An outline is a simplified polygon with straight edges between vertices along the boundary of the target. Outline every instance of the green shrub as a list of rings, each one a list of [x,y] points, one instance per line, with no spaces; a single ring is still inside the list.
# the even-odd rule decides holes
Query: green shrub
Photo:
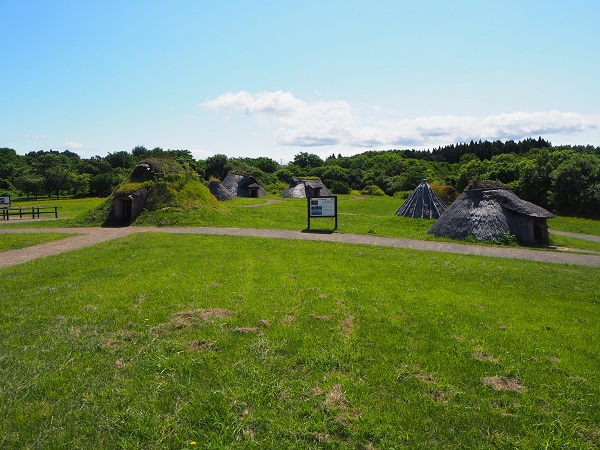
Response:
[[[277,195],[283,192],[288,186],[288,184],[283,182],[277,181],[279,182],[276,182],[264,185],[264,189],[270,194]]]
[[[406,199],[412,192],[413,191],[398,191],[394,193],[393,198],[397,199],[402,200]]]
[[[384,191],[379,187],[375,185],[369,185],[371,186],[366,186],[361,192],[362,195],[385,196],[386,195]]]
[[[350,187],[347,182],[335,180],[331,182],[331,192],[335,194],[339,194],[344,195],[349,193],[350,191]]]
[[[511,231],[506,230],[503,235],[499,238],[493,241],[492,243],[500,245],[511,246],[519,246],[519,242],[516,236],[510,232]]]

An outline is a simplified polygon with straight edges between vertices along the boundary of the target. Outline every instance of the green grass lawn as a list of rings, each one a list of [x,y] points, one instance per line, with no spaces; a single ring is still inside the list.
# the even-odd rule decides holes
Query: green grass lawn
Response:
[[[98,198],[68,199],[54,199],[45,198],[34,200],[12,201],[12,207],[16,207],[31,208],[32,206],[49,207],[58,206],[58,219],[54,219],[54,215],[46,215],[40,219],[21,221],[10,215],[9,221],[0,221],[0,227],[27,228],[53,228],[73,225],[74,220],[100,204],[106,199]]]
[[[555,229],[561,231],[595,235],[600,237],[600,220],[585,219],[572,217],[558,217],[549,220],[549,225],[551,229]]]
[[[307,228],[307,208],[306,199],[290,199],[277,196],[257,199],[240,198],[220,203],[218,208],[195,208],[185,211],[164,208],[158,211],[144,212],[133,225],[238,227],[301,230]],[[382,196],[363,196],[343,195],[338,197],[338,233],[371,234],[381,236],[433,240],[449,240],[435,238],[426,232],[435,221],[398,217],[394,215],[403,200]],[[69,199],[59,200],[49,199],[37,201],[19,202],[16,206],[59,206],[59,219],[20,222],[16,220],[0,222],[0,227],[23,228],[52,228],[66,226],[97,226],[102,223],[85,217],[87,212],[103,203],[107,199],[92,198],[88,199]],[[551,230],[568,231],[600,235],[600,221],[584,219],[558,217],[549,221]],[[600,244],[587,242],[577,239],[552,235],[552,245],[580,250],[600,252]],[[315,219],[311,221],[311,229],[333,230],[334,219]]]
[[[141,234],[1,270],[0,323],[0,448],[59,448],[170,448],[597,448],[600,444],[600,334],[600,269],[355,245],[214,236]]]
[[[0,252],[24,248],[48,242],[59,240],[73,236],[73,234],[61,233],[23,233],[15,234],[1,233],[0,231]]]

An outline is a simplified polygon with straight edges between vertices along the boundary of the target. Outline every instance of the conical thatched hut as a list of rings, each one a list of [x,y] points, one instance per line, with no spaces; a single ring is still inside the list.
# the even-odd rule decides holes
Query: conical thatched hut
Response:
[[[429,219],[434,218],[439,218],[440,214],[447,208],[441,199],[431,188],[427,183],[426,180],[422,180],[420,184],[415,189],[407,198],[400,208],[396,212],[395,216],[403,216],[413,218]]]
[[[471,184],[463,193],[441,216],[428,232],[436,236],[444,236],[457,239],[463,239],[470,237],[480,241],[489,242],[503,241],[507,233],[514,235],[522,244],[545,245],[549,243],[547,219],[556,217],[543,208],[521,199],[507,187],[495,181],[478,181]]]
[[[293,198],[307,198],[327,196],[332,196],[331,192],[327,189],[320,179],[316,178],[293,178],[288,187],[281,194],[282,197]]]
[[[267,195],[266,191],[257,181],[252,175],[239,173],[231,170],[221,184],[235,196],[244,197],[250,197],[254,198]]]
[[[235,195],[231,193],[228,189],[224,187],[220,181],[215,180],[208,182],[208,188],[212,195],[220,201],[234,199]]]

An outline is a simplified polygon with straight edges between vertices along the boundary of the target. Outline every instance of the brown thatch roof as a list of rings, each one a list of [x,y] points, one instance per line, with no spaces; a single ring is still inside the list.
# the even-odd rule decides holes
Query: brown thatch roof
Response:
[[[424,179],[421,182],[409,196],[402,205],[396,212],[396,216],[402,216],[414,218],[429,219],[434,218],[438,218],[440,215],[446,208],[445,204],[441,199],[430,187]]]
[[[463,193],[440,217],[427,232],[436,236],[444,236],[459,239],[471,237],[480,241],[490,242],[502,240],[507,232],[513,234],[522,242],[534,242],[534,227],[546,228],[546,219],[556,217],[546,210],[532,203],[522,200],[507,187],[491,180],[470,185]]]
[[[293,178],[288,187],[281,194],[282,197],[293,198],[306,198],[320,196],[332,196],[331,192],[325,186],[319,178]]]
[[[216,181],[212,180],[214,181],[209,182],[207,187],[212,194],[220,201],[233,199],[235,197],[228,189],[224,187],[220,181]]]
[[[221,184],[235,196],[244,197],[263,196],[269,195],[266,191],[258,182],[255,177],[249,174],[245,174],[232,171],[231,170]],[[254,190],[255,196],[250,192]]]

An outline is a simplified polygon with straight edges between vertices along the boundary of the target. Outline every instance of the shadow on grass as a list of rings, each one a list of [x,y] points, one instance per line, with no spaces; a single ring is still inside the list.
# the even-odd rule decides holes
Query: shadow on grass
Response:
[[[329,229],[305,229],[301,231],[302,233],[319,234],[332,234],[336,231],[335,230]]]

